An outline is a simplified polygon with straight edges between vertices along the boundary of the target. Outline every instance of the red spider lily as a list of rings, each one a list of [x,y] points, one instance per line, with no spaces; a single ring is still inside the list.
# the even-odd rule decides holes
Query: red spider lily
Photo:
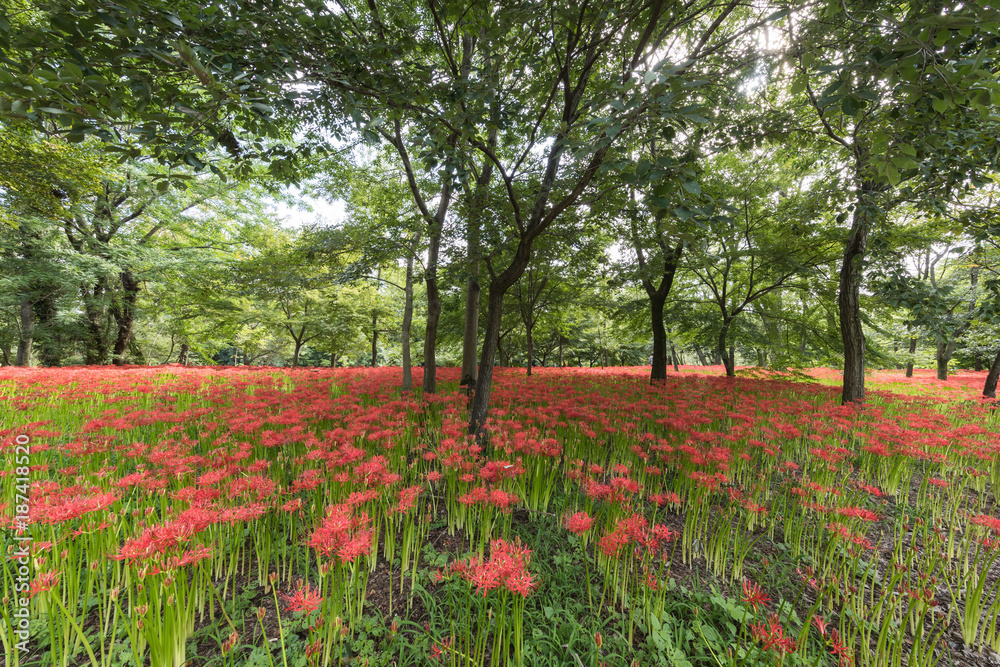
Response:
[[[770,602],[770,598],[761,588],[758,583],[744,579],[742,583],[743,596],[742,601],[747,604],[751,605],[756,613],[759,606],[765,605]]]
[[[423,486],[415,485],[403,489],[398,492],[398,504],[394,511],[404,514],[410,511],[423,490]]]
[[[820,616],[814,615],[811,620],[812,625],[816,628],[822,638],[827,638],[827,624],[825,620]]]
[[[581,511],[567,518],[566,524],[568,530],[579,535],[585,533],[591,529],[593,522],[593,518],[589,516],[586,512]]]
[[[970,523],[987,527],[996,533],[1000,535],[1000,518],[983,514],[970,517]]]
[[[56,572],[46,572],[37,575],[31,583],[29,591],[29,597],[33,597],[38,594],[49,591],[58,585],[60,578],[60,573]]]
[[[308,614],[320,608],[323,598],[318,590],[311,588],[308,582],[299,581],[298,589],[290,596],[282,596],[286,602],[286,611],[300,611]]]
[[[430,658],[440,661],[443,654],[442,649],[450,651],[452,645],[455,637],[449,637],[441,643],[435,642],[431,649]]]
[[[793,638],[785,636],[783,628],[777,615],[773,614],[766,623],[751,624],[751,633],[755,640],[761,642],[764,646],[764,651],[773,648],[780,654],[789,653],[794,651],[796,646]]]
[[[327,515],[320,527],[315,530],[306,544],[314,548],[322,555],[335,556],[346,562],[353,562],[357,557],[368,553],[371,546],[371,532],[367,513],[362,513],[358,516],[353,515],[353,510],[348,504],[332,505],[327,508]]]
[[[853,664],[853,657],[851,654],[850,648],[841,643],[837,629],[831,629],[828,641],[832,655],[838,656],[838,667],[848,667]]]
[[[485,562],[475,557],[467,562],[459,561],[452,564],[452,574],[459,574],[477,587],[477,591],[485,596],[488,591],[502,587],[525,598],[535,586],[527,566],[530,559],[530,550],[519,542],[511,543],[500,538],[490,542],[490,558]]]

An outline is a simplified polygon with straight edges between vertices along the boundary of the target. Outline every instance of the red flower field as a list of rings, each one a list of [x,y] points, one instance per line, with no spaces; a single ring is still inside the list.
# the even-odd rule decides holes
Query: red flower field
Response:
[[[170,368],[0,369],[3,547],[3,646],[7,665],[408,664],[835,664],[882,665],[985,664],[1000,648],[997,558],[1000,539],[1000,412],[976,397],[984,373],[956,373],[947,382],[876,371],[865,407],[838,406],[835,371],[813,371],[818,382],[708,376],[685,369],[650,387],[645,368],[508,370],[498,371],[487,439],[478,444],[467,436],[466,395],[457,391],[458,370],[440,369],[444,392],[433,396],[399,395],[399,368],[360,369]]]

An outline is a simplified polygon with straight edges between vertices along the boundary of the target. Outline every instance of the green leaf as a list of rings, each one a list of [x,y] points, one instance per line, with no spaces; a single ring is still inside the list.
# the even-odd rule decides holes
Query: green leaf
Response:
[[[861,108],[861,102],[855,97],[850,95],[843,98],[841,105],[841,107],[844,114],[849,116],[854,117]]]
[[[685,206],[679,206],[674,209],[674,214],[680,219],[684,221],[688,220],[693,216],[693,212]]]
[[[682,183],[682,187],[687,191],[695,195],[700,195],[702,191],[700,184],[696,181],[692,180],[684,180]]]
[[[947,100],[936,98],[932,99],[932,105],[935,110],[940,113],[944,113],[948,111],[952,106],[951,102]]]
[[[886,163],[886,174],[889,181],[891,185],[895,187],[900,181],[900,175],[897,169],[890,163]]]

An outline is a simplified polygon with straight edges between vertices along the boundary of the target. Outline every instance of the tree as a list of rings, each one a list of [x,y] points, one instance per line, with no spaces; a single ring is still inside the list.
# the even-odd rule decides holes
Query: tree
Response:
[[[941,12],[939,2],[854,3],[837,1],[793,14],[787,24],[790,52],[796,66],[790,94],[804,94],[816,135],[839,153],[851,176],[855,201],[839,220],[851,219],[839,275],[838,306],[844,354],[843,403],[864,400],[865,338],[862,324],[860,293],[870,233],[898,203],[916,200],[944,202],[970,182],[980,182],[983,172],[996,165],[997,145],[988,110],[1000,102],[1000,92],[990,90],[989,54],[997,48],[998,11],[975,3]]]
[[[729,378],[735,375],[735,362],[728,340],[733,321],[752,304],[781,290],[804,288],[797,280],[810,274],[830,261],[829,244],[823,234],[822,204],[826,194],[811,192],[805,185],[808,168],[784,155],[754,155],[728,153],[716,157],[707,169],[703,187],[718,201],[724,202],[727,214],[707,217],[706,227],[692,243],[683,265],[698,278],[709,302],[717,306],[721,318],[716,346]]]

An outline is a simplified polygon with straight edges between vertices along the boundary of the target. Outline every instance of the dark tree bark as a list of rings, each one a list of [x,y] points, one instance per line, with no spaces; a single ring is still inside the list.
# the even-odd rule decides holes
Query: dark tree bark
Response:
[[[706,358],[702,349],[699,344],[695,344],[694,347],[695,352],[698,357],[699,362],[702,366],[706,366],[710,365],[707,358]]]
[[[865,397],[865,341],[860,310],[860,288],[862,280],[862,262],[865,256],[871,227],[870,194],[874,189],[873,185],[865,183],[853,214],[852,227],[844,253],[839,277],[838,310],[840,318],[840,327],[845,357],[842,396],[842,403],[863,402]]]
[[[996,393],[998,381],[1000,377],[1000,352],[998,352],[992,364],[987,376],[984,386],[983,395],[988,398],[996,398]]]
[[[725,316],[718,337],[717,348],[718,356],[720,357],[725,369],[727,377],[735,377],[734,350],[731,348],[727,349],[727,339],[732,319]]]
[[[372,318],[372,336],[371,359],[370,367],[374,368],[377,367],[377,355],[378,333],[377,313],[373,311]]]
[[[936,348],[936,361],[937,379],[946,381],[948,377],[948,366],[953,355],[957,343],[953,340],[948,342],[938,342]]]
[[[403,376],[401,391],[406,392],[412,389],[412,365],[410,345],[413,311],[413,270],[414,258],[419,242],[420,235],[418,231],[412,238],[408,251],[404,292],[404,313],[401,328],[401,337]]]
[[[908,349],[911,356],[906,365],[906,378],[912,378],[913,374],[914,363],[912,357],[913,354],[915,354],[917,343],[917,338],[911,337],[909,341],[909,347]]]
[[[102,277],[89,289],[85,287],[81,288],[84,311],[84,323],[86,332],[84,361],[86,365],[102,365],[107,363],[111,348],[106,317],[106,305],[104,301],[107,291],[106,281]]]
[[[123,293],[120,297],[120,303],[111,310],[117,326],[117,335],[113,350],[113,361],[115,365],[124,365],[127,360],[127,351],[132,340],[136,301],[140,286],[139,280],[126,268],[120,275]]]
[[[188,364],[190,347],[188,343],[184,341],[181,345],[180,353],[179,354],[178,363],[183,366]]]
[[[20,333],[15,360],[15,366],[30,366],[35,324],[35,318],[34,307],[30,299],[25,298],[21,301],[20,308]]]
[[[974,370],[978,372],[983,370],[982,359],[981,353],[976,352],[974,356]]]
[[[481,294],[480,272],[481,268],[480,247],[481,213],[485,207],[488,194],[488,186],[493,177],[494,165],[489,159],[485,159],[484,164],[476,180],[476,187],[471,208],[468,215],[467,232],[467,275],[463,336],[462,368],[460,385],[471,395],[474,388],[478,372],[477,360],[479,315]],[[491,150],[495,150],[497,139],[497,127],[492,127],[487,144]]]
[[[679,243],[672,251],[661,242],[664,264],[659,285],[655,287],[652,281],[646,278],[642,278],[642,284],[650,302],[651,325],[653,337],[653,349],[650,382],[666,378],[667,352],[667,339],[664,318],[664,310],[666,301],[669,295],[683,249],[683,243]],[[640,268],[644,267],[646,262],[644,258],[640,260]],[[637,255],[642,256],[641,249],[636,245]]]
[[[671,343],[670,348],[671,356],[674,369],[675,372],[679,372],[679,362],[677,354],[673,343]]]
[[[57,315],[56,300],[56,294],[53,290],[42,295],[33,302],[33,308],[39,330],[39,361],[42,366],[49,367],[56,367],[60,366],[62,353],[60,336],[55,325],[55,320]]]

